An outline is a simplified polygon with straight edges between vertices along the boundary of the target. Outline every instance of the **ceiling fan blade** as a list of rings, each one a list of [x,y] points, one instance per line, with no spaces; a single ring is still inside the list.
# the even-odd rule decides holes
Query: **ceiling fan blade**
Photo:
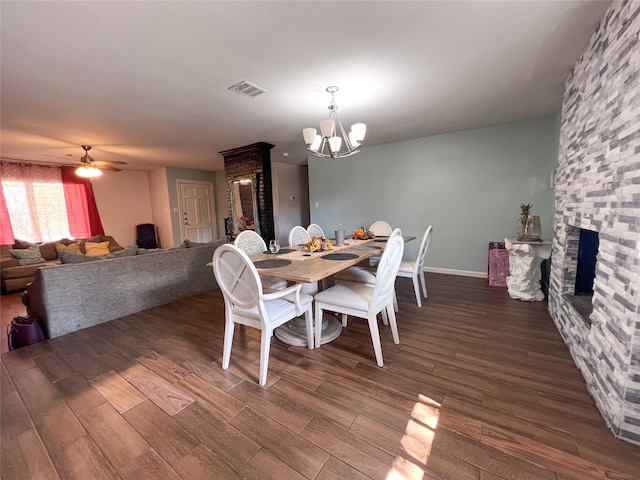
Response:
[[[75,161],[75,158],[73,157],[63,157],[55,155],[47,154],[43,154],[43,156],[46,156],[61,159],[68,161]]]
[[[97,165],[127,165],[127,163],[123,161],[101,161],[103,160],[95,161],[94,159],[93,163]]]
[[[97,168],[101,170],[107,170],[117,172],[122,171],[120,170],[122,169],[107,165],[95,165],[96,167]]]

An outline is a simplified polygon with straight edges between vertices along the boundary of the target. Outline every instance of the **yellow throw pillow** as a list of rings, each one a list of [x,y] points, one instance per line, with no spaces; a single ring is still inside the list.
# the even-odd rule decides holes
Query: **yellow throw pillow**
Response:
[[[109,245],[109,240],[104,242],[97,243],[89,242],[85,242],[85,250],[87,256],[95,256],[106,255],[110,254]]]
[[[72,243],[68,245],[63,244],[61,243],[57,243],[55,244],[55,248],[57,253],[65,252],[73,254],[82,254],[80,247],[80,245],[77,241],[76,243]]]

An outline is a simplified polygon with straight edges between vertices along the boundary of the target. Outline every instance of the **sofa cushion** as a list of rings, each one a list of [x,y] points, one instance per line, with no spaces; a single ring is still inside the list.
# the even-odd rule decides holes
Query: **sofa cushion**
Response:
[[[118,244],[112,236],[98,234],[90,238],[84,240],[85,250],[86,252],[86,243],[90,242],[91,243],[101,243],[107,241],[109,242],[109,249],[111,253],[123,250],[124,248]]]
[[[55,242],[49,242],[38,245],[42,256],[45,260],[54,260],[58,258],[56,249]]]
[[[19,260],[11,256],[10,257],[4,258],[1,261],[0,265],[2,270],[4,271],[5,269],[20,266]]]
[[[140,248],[139,246],[137,254],[140,255],[144,255],[148,254],[164,252],[166,250],[164,249],[158,248],[152,249]]]
[[[146,254],[166,252],[169,251],[183,249],[187,248],[186,244],[187,240],[185,240],[185,241],[176,246],[167,248],[165,249],[161,248],[147,249],[138,247],[138,255],[142,255]],[[192,247],[196,245],[192,243]]]
[[[107,256],[107,258],[118,258],[123,257],[134,256],[138,254],[139,249],[136,244],[115,252]]]
[[[30,247],[31,246],[35,245],[35,243],[23,240],[17,239],[16,238],[13,247],[15,249],[25,249]]]
[[[81,254],[80,243],[76,242],[68,244],[58,242],[54,245],[59,256],[63,252],[74,254]]]
[[[19,260],[20,265],[28,265],[38,263],[42,263],[46,261],[42,256],[39,247],[36,245],[31,245],[30,247],[22,249],[14,249],[10,250],[11,255]]]
[[[112,236],[102,235],[102,241],[108,241],[109,243],[109,250],[113,253],[124,250],[124,249],[125,248],[118,244]]]
[[[62,262],[58,259],[52,261],[48,261],[44,263],[40,263],[21,266],[11,267],[2,269],[2,280],[28,278],[33,276],[37,270],[43,267],[59,265]]]
[[[78,254],[63,251],[59,253],[59,258],[62,264],[70,264],[91,262],[96,261],[103,260],[105,256],[101,256],[95,255],[96,256],[85,255],[80,253]]]
[[[218,242],[194,242],[188,239],[185,239],[183,243],[185,247],[190,248],[201,246],[213,245],[214,244]]]
[[[109,242],[107,241],[98,243],[90,242],[85,242],[85,251],[87,256],[96,256],[107,255],[111,253],[109,249]]]

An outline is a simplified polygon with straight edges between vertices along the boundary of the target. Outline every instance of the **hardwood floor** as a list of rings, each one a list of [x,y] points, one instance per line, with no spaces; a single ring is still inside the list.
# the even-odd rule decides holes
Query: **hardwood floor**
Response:
[[[489,287],[484,279],[432,274],[428,275],[429,299],[417,308],[410,279],[398,279],[400,345],[393,345],[388,327],[380,326],[385,367],[377,368],[368,329],[363,321],[352,318],[340,338],[315,350],[286,346],[273,337],[267,387],[258,387],[259,332],[237,326],[229,371],[221,370],[224,310],[220,291],[210,292],[7,353],[6,341],[2,341],[1,390],[1,478],[8,480],[31,479],[319,479],[373,479],[529,480],[640,479],[640,447],[615,439],[606,427],[546,310],[546,302],[523,302],[510,299],[504,288]],[[3,325],[24,311],[18,294],[1,296]]]

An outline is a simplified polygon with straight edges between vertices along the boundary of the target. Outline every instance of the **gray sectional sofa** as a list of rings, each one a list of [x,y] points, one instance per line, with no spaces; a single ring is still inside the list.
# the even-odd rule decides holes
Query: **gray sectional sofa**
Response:
[[[217,288],[212,268],[206,264],[211,262],[215,248],[225,240],[209,244],[197,244],[188,248],[176,248],[129,256],[83,263],[70,263],[37,270],[28,291],[29,314],[39,320],[48,338],[52,338],[200,293]]]

